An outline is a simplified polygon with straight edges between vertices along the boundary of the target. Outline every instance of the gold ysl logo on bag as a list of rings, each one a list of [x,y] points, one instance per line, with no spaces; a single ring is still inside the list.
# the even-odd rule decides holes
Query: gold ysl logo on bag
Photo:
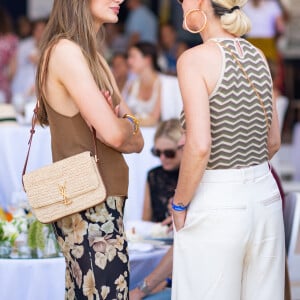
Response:
[[[66,183],[65,183],[62,185],[59,184],[59,191],[63,199],[64,200],[62,200],[65,205],[70,205],[72,202],[72,200],[67,197],[66,192]]]

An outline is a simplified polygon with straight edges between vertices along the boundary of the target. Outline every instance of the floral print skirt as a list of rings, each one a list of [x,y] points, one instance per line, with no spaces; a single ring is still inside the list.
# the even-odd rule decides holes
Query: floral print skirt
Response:
[[[61,219],[53,223],[59,245],[66,260],[66,288],[65,299],[71,300],[75,299],[80,300],[86,299],[91,300],[97,299],[102,300],[128,300],[129,275],[127,245],[123,224],[124,197],[114,196],[109,196],[106,201],[96,206],[83,211]]]

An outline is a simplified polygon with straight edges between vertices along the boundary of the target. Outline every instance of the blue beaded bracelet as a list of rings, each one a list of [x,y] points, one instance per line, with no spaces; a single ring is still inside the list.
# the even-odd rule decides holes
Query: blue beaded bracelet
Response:
[[[186,205],[181,204],[177,205],[173,203],[174,199],[173,197],[172,200],[171,205],[173,210],[180,212],[187,210],[187,209],[189,205],[189,204],[185,206]]]
[[[166,278],[165,282],[166,280],[166,287],[167,287],[171,288],[172,286],[172,279],[170,278]]]

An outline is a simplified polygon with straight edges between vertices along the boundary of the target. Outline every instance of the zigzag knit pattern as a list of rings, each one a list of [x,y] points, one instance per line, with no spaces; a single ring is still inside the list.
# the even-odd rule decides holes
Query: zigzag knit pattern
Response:
[[[268,160],[267,139],[267,127],[264,112],[260,101],[251,85],[233,57],[229,50],[220,45],[223,56],[223,72],[221,75],[221,79],[210,97],[211,130],[212,142],[211,153],[207,167],[207,169],[223,169],[245,167],[262,163]],[[241,56],[237,50],[235,39],[226,39],[221,42],[229,47],[239,60],[263,101],[270,125],[272,118],[272,82],[268,67],[265,61],[257,49],[244,39],[238,39],[243,55]]]

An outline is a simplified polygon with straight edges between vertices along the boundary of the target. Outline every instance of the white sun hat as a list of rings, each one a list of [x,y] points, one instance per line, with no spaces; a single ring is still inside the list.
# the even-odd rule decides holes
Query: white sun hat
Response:
[[[17,119],[16,112],[12,104],[5,104],[1,103],[0,106],[0,125],[9,124],[17,124]]]

